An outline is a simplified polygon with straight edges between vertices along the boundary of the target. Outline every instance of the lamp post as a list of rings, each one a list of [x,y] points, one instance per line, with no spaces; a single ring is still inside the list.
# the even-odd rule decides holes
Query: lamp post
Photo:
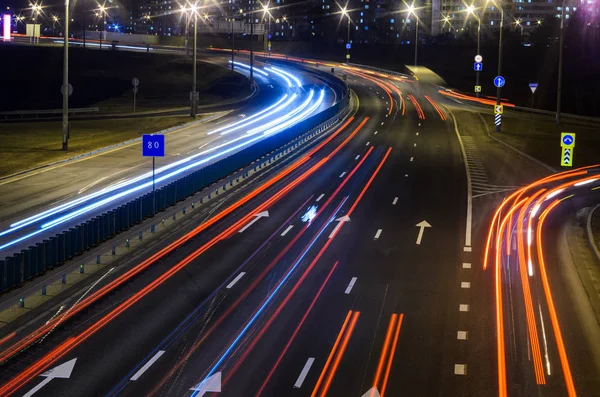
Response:
[[[69,0],[65,0],[65,12],[64,35],[64,48],[63,71],[63,98],[62,121],[62,151],[68,151],[69,127],[68,111],[69,103],[69,89],[68,74],[69,70],[68,66],[69,32]]]
[[[271,15],[268,1],[263,7],[263,14],[268,14],[268,20],[267,39],[267,44],[268,56],[270,56],[271,50],[270,44],[271,40],[270,30],[271,22]]]
[[[451,32],[451,28],[452,26],[450,22],[450,17],[448,16],[444,16],[443,20],[444,24],[444,27],[447,23],[449,26],[449,33]]]
[[[344,7],[341,12],[342,14],[342,18],[347,16],[347,31],[346,52],[346,61],[347,65],[349,63],[350,55],[350,30],[351,20],[349,14],[346,7]]]
[[[523,35],[523,27],[521,23],[521,19],[519,19],[515,21],[515,25],[520,28],[520,33],[522,37]]]
[[[36,28],[37,22],[37,18],[42,9],[42,7],[38,4],[33,4],[32,7],[33,30],[32,38],[32,41],[35,45],[36,40],[35,39]],[[38,39],[38,44],[39,42],[39,37]]]
[[[192,90],[191,111],[190,113],[191,117],[196,117],[197,107],[197,90],[196,92],[197,84],[197,48],[197,22],[198,8],[195,4],[191,9],[194,14],[194,33],[193,44],[193,69]]]
[[[102,29],[100,35],[100,45],[99,47],[101,51],[102,49],[102,45],[105,27],[106,11],[107,13],[105,6],[100,6],[99,9],[99,15],[103,16],[102,17]]]
[[[563,62],[564,33],[565,6],[564,0],[563,0],[562,5],[560,25],[559,42],[559,61],[558,68],[557,91],[556,120],[556,124],[560,124],[561,110],[562,82]]]
[[[481,21],[480,17],[475,14],[475,6],[471,5],[467,7],[468,17],[468,15],[472,15],[476,18],[478,22],[477,33],[477,54],[475,55],[480,55],[480,37],[481,25]],[[476,86],[480,86],[480,71],[476,69]],[[480,92],[476,92],[476,97],[480,97]]]
[[[55,15],[53,15],[52,18],[53,34],[53,36],[56,36],[55,31],[55,25],[58,21],[58,17]]]
[[[415,68],[417,66],[418,52],[418,44],[419,24],[419,20],[418,16],[415,11],[416,11],[414,4],[411,4],[407,9],[407,18],[410,18],[411,14],[415,16],[416,21],[415,38],[415,49],[414,60],[414,64]]]

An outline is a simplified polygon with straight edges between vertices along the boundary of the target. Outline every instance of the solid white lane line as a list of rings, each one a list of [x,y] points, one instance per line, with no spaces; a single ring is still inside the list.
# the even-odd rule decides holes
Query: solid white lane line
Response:
[[[392,205],[396,205],[398,200],[398,197],[395,197],[392,203]]]
[[[339,177],[340,178],[342,178],[345,174],[346,176],[346,172],[345,171],[341,173]]]
[[[462,267],[466,269],[470,269],[471,267],[471,263],[464,262],[462,265]]]
[[[324,196],[324,194],[321,194],[316,200],[317,202],[321,200]]]
[[[345,294],[350,294],[351,291],[354,285],[357,280],[357,277],[353,277],[349,283],[345,291]]]
[[[463,156],[465,170],[466,174],[467,184],[467,214],[466,218],[465,241],[465,246],[464,251],[467,252],[471,252],[472,228],[472,185],[471,180],[470,165],[468,164],[467,155],[465,150],[465,146],[459,132],[458,125],[455,117],[452,111],[447,108],[452,117],[455,131],[458,140],[461,148],[461,152]],[[467,247],[469,250],[467,251]]]
[[[294,227],[293,225],[289,225],[281,234],[280,236],[284,236]]]
[[[306,362],[301,372],[294,385],[294,388],[300,388],[302,385],[311,367],[315,360],[315,358],[313,357],[309,357]]]
[[[355,160],[358,160],[360,157],[360,155],[357,155],[355,158]]]
[[[382,229],[378,229],[374,237],[374,239],[378,239],[380,236],[382,232]]]
[[[469,289],[470,287],[470,282],[461,282],[461,288],[464,289]]]
[[[144,373],[145,372],[166,352],[162,350],[160,350],[139,370],[130,378],[131,381],[135,381],[141,377]]]
[[[230,289],[247,273],[243,272],[240,272],[240,274],[226,286],[226,289]]]

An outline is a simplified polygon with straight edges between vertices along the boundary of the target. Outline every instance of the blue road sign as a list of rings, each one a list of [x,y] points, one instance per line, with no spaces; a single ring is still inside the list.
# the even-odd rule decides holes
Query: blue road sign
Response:
[[[505,85],[505,81],[504,77],[500,76],[496,76],[494,79],[494,85],[497,87],[502,87]]]
[[[529,87],[532,88],[536,88],[538,87],[538,83],[529,83]]]
[[[475,62],[474,65],[474,70],[477,71],[482,71],[483,67],[482,64],[482,62]]]
[[[349,43],[346,44],[346,49],[351,49],[351,44]]]
[[[568,134],[563,134],[562,141],[563,145],[566,146],[570,146],[572,145],[574,141],[574,137],[572,135]]]
[[[146,157],[165,157],[165,135],[158,135],[144,134],[142,142],[142,155]]]

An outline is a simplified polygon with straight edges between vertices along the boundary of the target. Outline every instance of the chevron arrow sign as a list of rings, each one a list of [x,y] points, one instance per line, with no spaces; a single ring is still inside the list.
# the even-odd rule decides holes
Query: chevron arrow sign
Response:
[[[569,148],[563,147],[562,150],[561,162],[561,166],[566,167],[570,167],[572,166],[573,158],[573,153],[574,149],[573,148]]]

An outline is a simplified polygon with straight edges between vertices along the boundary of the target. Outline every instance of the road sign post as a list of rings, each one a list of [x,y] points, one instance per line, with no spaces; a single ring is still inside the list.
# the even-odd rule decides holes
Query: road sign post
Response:
[[[135,76],[132,80],[133,90],[133,97],[134,101],[133,106],[133,111],[135,114],[136,110],[136,95],[138,91],[139,79],[136,77]]]
[[[155,157],[165,157],[165,136],[159,134],[155,135],[151,134],[144,134],[142,138],[142,155],[145,157],[152,157],[152,180],[153,202],[153,215],[156,214],[156,205],[155,182]]]
[[[532,108],[534,108],[534,94],[538,86],[538,83],[530,83],[529,86],[532,93]]]
[[[573,164],[575,141],[576,133],[564,132],[561,135],[561,166],[566,167],[571,167]]]

